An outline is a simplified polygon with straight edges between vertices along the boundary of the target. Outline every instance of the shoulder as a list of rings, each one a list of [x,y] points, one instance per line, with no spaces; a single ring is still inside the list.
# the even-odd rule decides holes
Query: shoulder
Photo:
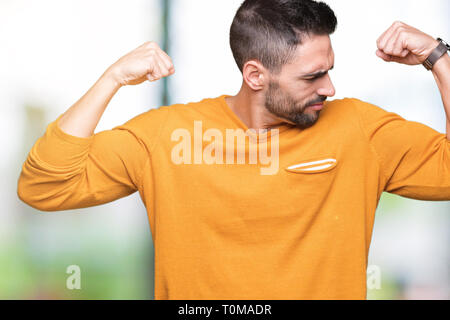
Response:
[[[364,114],[372,114],[376,115],[377,113],[378,115],[385,114],[394,114],[396,113],[391,112],[384,107],[379,106],[373,103],[369,102],[356,98],[345,98],[337,101],[340,101],[336,103],[346,105],[354,111]]]
[[[372,111],[373,110],[380,110],[384,111],[385,110],[371,103],[364,101],[360,99],[356,98],[345,97],[345,98],[328,101],[325,103],[331,107],[332,109],[334,106],[334,109],[339,108],[340,110],[345,109],[356,111],[355,110],[361,111],[368,110]]]
[[[222,115],[220,112],[223,96],[213,98],[204,98],[200,100],[187,103],[182,103],[173,105],[167,108],[170,114],[170,121],[173,125],[178,126],[187,124],[197,120],[213,119],[218,116],[221,117]]]
[[[210,117],[220,106],[219,98],[205,98],[199,101],[184,103],[177,103],[166,106],[162,106],[150,109],[138,115],[121,125],[113,129],[126,130],[145,140],[153,137],[157,137],[164,128],[182,126],[187,124],[185,123],[193,123],[193,120],[199,120]]]
[[[202,100],[184,103],[177,103],[166,106],[162,106],[151,109],[139,115],[127,122],[127,125],[136,126],[146,126],[151,123],[158,123],[166,121],[170,117],[171,119],[178,118],[187,118],[198,117],[202,115],[208,115],[219,107],[220,107],[220,97],[216,98],[204,98]]]
[[[336,115],[336,113],[345,114],[346,116],[353,115],[360,121],[365,122],[375,121],[378,119],[396,119],[403,120],[403,118],[397,114],[377,105],[373,103],[367,102],[357,98],[344,98],[327,102],[327,106],[331,114]]]

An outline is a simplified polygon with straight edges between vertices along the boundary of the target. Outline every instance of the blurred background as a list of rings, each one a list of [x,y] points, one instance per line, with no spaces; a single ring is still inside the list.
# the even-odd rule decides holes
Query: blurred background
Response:
[[[172,56],[176,71],[173,76],[163,81],[122,88],[114,98],[101,120],[96,132],[110,129],[151,108],[178,103],[185,103],[226,94],[234,95],[239,91],[242,80],[232,56],[228,41],[229,27],[242,0],[131,0],[127,1],[109,0],[0,0],[0,112],[1,148],[5,153],[0,159],[0,204],[0,299],[153,299],[153,245],[146,212],[138,194],[95,208],[55,213],[42,213],[19,201],[16,192],[18,175],[29,151],[39,137],[44,134],[46,126],[76,102],[117,59],[149,40],[155,41]],[[421,122],[445,134],[445,115],[440,95],[432,75],[421,66],[411,67],[386,63],[376,57],[376,39],[397,19],[434,36],[450,41],[450,2],[446,0],[427,0],[426,11],[422,0],[373,1],[349,0],[327,0],[338,16],[338,28],[332,39],[335,55],[335,69],[330,73],[337,91],[335,98],[356,97],[397,113],[409,120]],[[379,271],[381,282],[368,290],[368,299],[450,299],[450,202],[431,202],[411,200],[384,193],[378,208],[368,264]],[[81,268],[81,290],[66,289],[67,269],[72,264]]]

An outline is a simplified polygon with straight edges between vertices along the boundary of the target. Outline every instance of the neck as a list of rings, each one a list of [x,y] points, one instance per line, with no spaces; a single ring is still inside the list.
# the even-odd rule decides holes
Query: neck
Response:
[[[287,121],[279,118],[270,113],[265,107],[265,97],[263,91],[256,92],[244,86],[243,85],[238,94],[234,96],[227,97],[226,101],[231,110],[234,112],[249,129],[273,129],[287,123]]]

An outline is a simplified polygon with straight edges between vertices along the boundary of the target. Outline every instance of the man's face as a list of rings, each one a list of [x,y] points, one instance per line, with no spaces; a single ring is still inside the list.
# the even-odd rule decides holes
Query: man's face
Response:
[[[293,60],[291,63],[284,65],[280,74],[276,76],[271,76],[265,94],[265,106],[268,111],[276,116],[293,124],[302,129],[308,128],[314,125],[318,121],[321,110],[313,110],[310,106],[324,102],[328,97],[332,97],[335,93],[335,89],[329,77],[328,73],[334,66],[334,54],[329,36],[318,36],[314,35],[310,37],[306,36],[301,46],[298,46]]]

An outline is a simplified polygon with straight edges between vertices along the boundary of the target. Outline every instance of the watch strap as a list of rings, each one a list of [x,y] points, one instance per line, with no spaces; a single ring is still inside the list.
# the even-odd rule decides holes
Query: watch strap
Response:
[[[433,67],[436,62],[449,50],[450,50],[450,46],[441,39],[439,38],[437,39],[440,43],[439,44],[433,51],[428,58],[424,61],[423,66],[428,70],[432,70]]]

